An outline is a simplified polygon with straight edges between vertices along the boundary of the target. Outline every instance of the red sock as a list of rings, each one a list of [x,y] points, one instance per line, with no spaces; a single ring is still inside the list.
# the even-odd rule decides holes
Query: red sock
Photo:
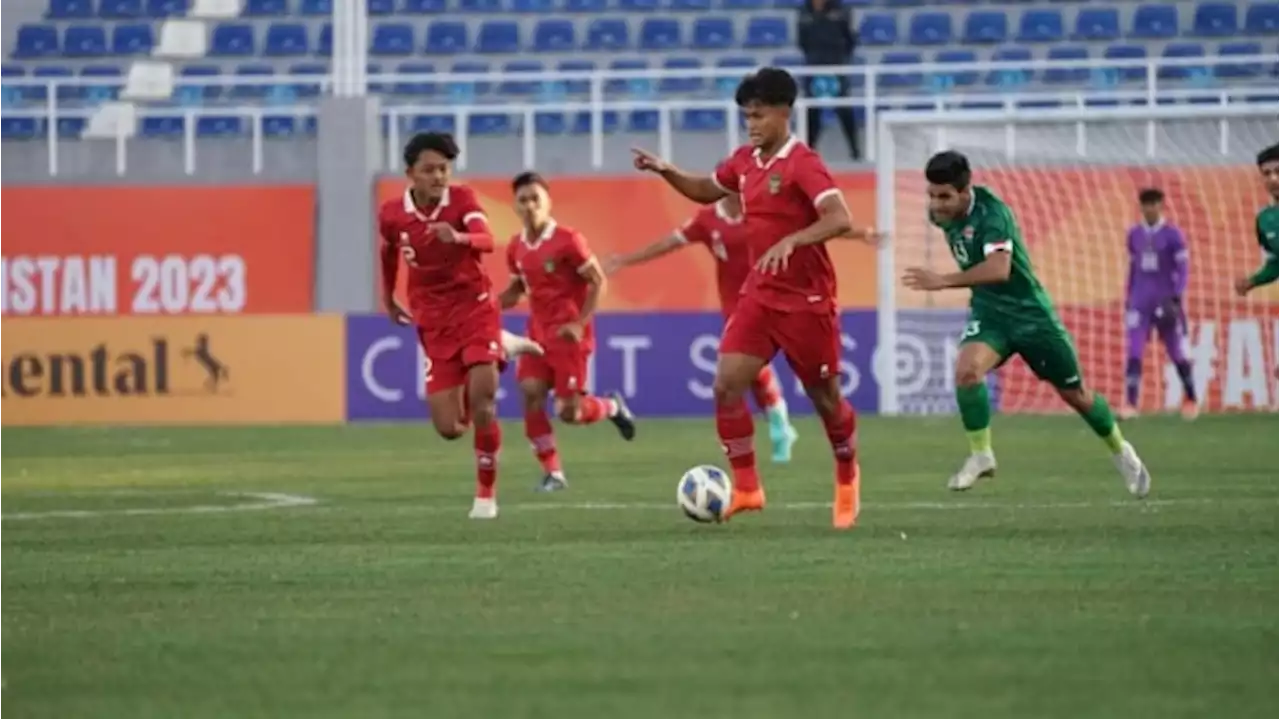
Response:
[[[587,395],[580,398],[576,424],[588,425],[599,421],[613,415],[616,411],[614,400]]]
[[[845,485],[852,484],[856,475],[857,450],[856,427],[856,414],[847,400],[841,399],[833,415],[821,417],[834,453],[836,469],[836,482]]]
[[[476,455],[477,477],[476,498],[493,498],[497,476],[499,451],[501,443],[501,431],[499,423],[495,420],[483,426],[476,425],[474,436],[474,446]]]
[[[544,471],[548,474],[558,473],[562,470],[555,442],[552,426],[549,418],[543,409],[526,411],[525,418],[525,425],[526,435],[536,456]]]
[[[781,400],[781,391],[777,380],[770,366],[766,365],[761,371],[752,385],[752,392],[756,404],[761,410],[765,410],[776,405]]]
[[[749,492],[753,492],[759,490],[760,482],[755,463],[754,444],[754,421],[744,400],[740,400],[733,404],[716,406],[716,424],[721,443],[732,469],[735,490]]]

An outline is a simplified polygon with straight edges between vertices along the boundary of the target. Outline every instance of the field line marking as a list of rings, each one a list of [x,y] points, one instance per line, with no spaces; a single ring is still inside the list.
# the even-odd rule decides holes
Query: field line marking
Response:
[[[269,492],[223,492],[218,495],[256,500],[246,503],[219,505],[197,505],[170,507],[130,508],[107,510],[56,510],[41,512],[24,512],[1,515],[0,519],[7,521],[18,520],[30,520],[54,518],[71,518],[78,519],[108,516],[138,516],[176,514],[207,514],[257,511],[309,506],[317,504],[318,500],[310,496]]]

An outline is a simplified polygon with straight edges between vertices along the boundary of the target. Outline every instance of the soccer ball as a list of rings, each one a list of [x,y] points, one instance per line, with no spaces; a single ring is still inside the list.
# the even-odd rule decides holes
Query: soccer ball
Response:
[[[728,474],[716,466],[702,465],[690,469],[684,473],[678,485],[677,492],[678,505],[687,517],[701,523],[720,522],[730,505],[732,493],[732,484]]]

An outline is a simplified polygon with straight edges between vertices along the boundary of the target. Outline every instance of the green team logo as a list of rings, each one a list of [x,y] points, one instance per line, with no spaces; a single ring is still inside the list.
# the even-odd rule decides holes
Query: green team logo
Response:
[[[550,273],[555,270],[555,260],[549,259],[544,262],[543,267],[544,272]]]

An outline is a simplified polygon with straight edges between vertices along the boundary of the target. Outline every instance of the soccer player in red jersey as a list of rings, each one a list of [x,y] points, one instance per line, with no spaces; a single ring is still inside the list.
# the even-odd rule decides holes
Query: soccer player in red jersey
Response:
[[[527,294],[530,307],[529,336],[545,350],[543,356],[521,356],[516,370],[524,400],[526,434],[545,474],[538,489],[553,492],[568,487],[546,410],[548,391],[554,391],[556,415],[566,423],[587,425],[608,418],[628,442],[635,437],[635,420],[619,392],[604,398],[585,393],[587,362],[594,349],[593,316],[605,286],[605,275],[582,234],[571,228],[557,223],[551,216],[551,202],[547,182],[535,172],[524,172],[512,182],[516,208],[525,229],[511,239],[507,249],[508,264],[512,275],[509,285],[499,297],[502,309],[513,307]]]
[[[429,408],[436,431],[447,440],[461,438],[470,423],[475,424],[474,443],[477,465],[477,488],[470,518],[491,519],[497,516],[495,489],[501,435],[495,409],[499,371],[507,356],[541,351],[535,342],[503,332],[500,323],[500,310],[481,260],[483,254],[494,250],[495,244],[485,213],[471,189],[450,183],[452,163],[460,152],[450,134],[427,133],[415,135],[405,147],[404,158],[409,185],[403,197],[383,203],[379,215],[384,306],[393,322],[415,325],[427,359],[425,382]],[[409,310],[405,310],[393,296],[400,257],[407,265]]]
[[[853,527],[859,510],[859,471],[856,453],[856,417],[839,388],[840,335],[834,269],[823,242],[844,236],[875,241],[879,236],[872,230],[854,230],[843,197],[819,155],[790,134],[789,122],[797,92],[796,80],[783,69],[764,68],[743,79],[734,98],[744,114],[750,142],[720,163],[710,177],[685,172],[646,151],[635,150],[635,168],[658,174],[679,193],[696,202],[709,205],[731,194],[741,194],[751,258],[756,261],[722,337],[714,389],[718,434],[733,471],[735,489],[728,515],[764,508],[765,499],[756,467],[753,443],[754,424],[743,397],[766,364],[781,350],[801,381],[825,427],[836,460],[833,524],[838,530]]]
[[[612,274],[623,268],[646,263],[692,244],[702,245],[710,251],[716,262],[716,276],[723,318],[728,322],[739,300],[743,286],[752,268],[739,196],[731,194],[712,205],[702,208],[680,228],[667,237],[632,253],[616,255],[605,260],[606,274]],[[788,463],[798,435],[790,423],[787,406],[779,384],[770,367],[767,363],[750,387],[758,408],[765,412],[769,423],[773,462]]]

